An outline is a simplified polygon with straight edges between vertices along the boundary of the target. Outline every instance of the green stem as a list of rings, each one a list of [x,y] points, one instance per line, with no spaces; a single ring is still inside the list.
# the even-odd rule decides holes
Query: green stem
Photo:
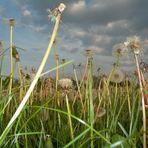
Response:
[[[135,56],[136,63],[138,75],[139,82],[141,94],[142,107],[143,119],[143,148],[146,148],[147,147],[146,136],[146,118],[145,103],[144,96],[142,83],[141,78],[140,69],[138,59],[138,55],[136,54],[134,54]]]
[[[10,76],[9,89],[9,93],[8,91],[9,97],[9,99],[10,101],[12,96],[11,95],[12,90],[13,76],[13,62],[12,49],[13,51],[12,46],[12,39],[13,31],[13,27],[14,26],[10,25]],[[7,112],[8,115],[9,113],[9,111],[10,105],[8,105]]]
[[[3,82],[2,73],[2,69],[4,57],[5,56],[1,55],[1,59],[0,70],[0,77],[1,75],[0,80],[0,91],[2,92],[3,88]],[[3,53],[3,49],[1,49],[1,53]],[[1,92],[0,94],[2,97],[2,94]]]
[[[72,123],[71,116],[71,112],[70,108],[67,94],[66,95],[66,103],[68,115],[68,119],[70,128],[71,139],[73,140],[74,139],[74,135]],[[74,145],[73,146],[74,148]]]
[[[89,78],[89,105],[88,103],[89,107],[89,119],[91,127],[92,128],[93,128],[94,122],[94,109],[93,104],[92,89],[92,59],[90,59],[89,64],[88,74]],[[90,137],[91,135],[91,148],[94,148],[93,137],[93,130],[90,130],[91,134]]]
[[[80,98],[82,106],[83,109],[84,107],[82,95],[80,89],[80,87],[78,83],[78,77],[77,79],[76,69],[75,68],[73,69],[76,82],[76,83],[78,90],[78,91]],[[73,103],[73,105],[74,105],[76,98],[76,96]]]
[[[131,118],[131,104],[130,100],[129,93],[128,80],[126,80],[126,84],[127,94],[128,104],[129,114]]]
[[[19,101],[20,103],[23,95],[23,81],[21,71],[21,66],[19,62],[18,63],[18,68],[20,81],[20,90],[19,97]]]
[[[58,29],[59,24],[60,22],[61,14],[59,13],[56,19],[56,21],[52,35],[47,49],[42,61],[38,70],[28,90],[22,101],[14,114],[10,120],[8,124],[2,133],[0,137],[0,147],[4,141],[4,140],[11,128],[14,122],[17,118],[23,109],[30,96],[30,95],[34,88],[40,76],[41,72],[42,72],[45,65],[48,57],[50,53],[51,49],[52,46],[56,36]]]

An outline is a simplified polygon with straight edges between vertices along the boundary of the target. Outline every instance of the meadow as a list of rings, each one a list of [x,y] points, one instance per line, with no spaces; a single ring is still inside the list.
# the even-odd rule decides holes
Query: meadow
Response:
[[[59,55],[55,51],[55,58],[56,64],[54,68],[42,74],[43,70],[51,49],[55,41],[60,21],[61,15],[65,8],[64,4],[60,4],[52,13],[55,18],[55,23],[48,47],[41,63],[38,69],[32,68],[31,73],[30,71],[26,71],[22,68],[18,50],[16,46],[12,44],[13,30],[15,22],[14,18],[9,20],[10,32],[10,74],[7,76],[3,76],[2,72],[4,56],[5,51],[2,46],[2,42],[0,42],[0,48],[1,52],[0,57],[1,62],[0,69],[0,147],[7,148],[11,147],[12,148],[59,148],[63,147],[66,148],[70,147],[75,148],[111,148],[119,147],[124,148],[139,148],[141,147],[146,148],[148,144],[148,132],[147,128],[148,112],[148,81],[146,76],[148,72],[148,65],[139,58],[142,51],[139,38],[135,36],[127,39],[126,42],[120,43],[113,47],[113,55],[116,59],[111,68],[111,72],[107,75],[102,73],[100,68],[98,69],[98,73],[94,75],[93,62],[93,56],[91,48],[86,50],[86,61],[84,70],[81,69],[81,65],[75,65],[74,61],[65,61],[61,64],[59,64]],[[128,73],[123,72],[120,67],[120,58],[126,54],[130,54],[135,60],[135,71]],[[71,65],[73,68],[73,76],[67,76],[64,70],[67,65]],[[15,78],[14,73],[16,70],[20,73],[17,79]],[[50,72],[55,72],[55,77],[49,77]],[[58,72],[62,70],[62,74]]]

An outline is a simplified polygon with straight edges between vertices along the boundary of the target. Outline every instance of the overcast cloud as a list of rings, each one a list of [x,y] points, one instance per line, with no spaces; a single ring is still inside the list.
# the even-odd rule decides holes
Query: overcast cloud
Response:
[[[77,63],[84,62],[84,50],[88,48],[93,49],[94,53],[94,57],[95,65],[104,69],[108,69],[114,61],[114,58],[112,58],[112,49],[115,44],[125,41],[127,37],[136,35],[140,37],[142,45],[145,50],[144,58],[148,64],[148,61],[148,17],[148,10],[147,8],[148,4],[148,0],[62,0],[64,1],[56,0],[11,0],[11,2],[8,0],[1,0],[0,4],[0,30],[1,34],[0,39],[5,41],[5,47],[7,47],[9,42],[9,36],[8,27],[6,27],[6,20],[11,17],[16,18],[16,26],[14,32],[14,43],[25,48],[30,49],[25,53],[21,52],[22,59],[22,63],[29,67],[33,66],[38,67],[39,64],[47,46],[50,35],[54,23],[49,21],[48,17],[47,9],[51,9],[58,5],[61,2],[65,3],[67,7],[62,16],[62,22],[61,22],[57,39],[57,46],[56,44],[57,51],[61,58],[72,59]],[[133,65],[131,64],[128,65],[126,61],[123,67],[127,70]],[[53,60],[55,59],[52,57],[49,62],[54,64]],[[31,62],[32,57],[34,57],[34,63]],[[26,58],[23,56],[24,54],[29,56]]]

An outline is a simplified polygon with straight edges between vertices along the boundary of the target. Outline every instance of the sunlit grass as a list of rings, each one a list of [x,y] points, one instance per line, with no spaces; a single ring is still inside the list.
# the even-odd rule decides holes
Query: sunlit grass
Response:
[[[118,46],[114,46],[113,53],[115,56],[115,62],[111,68],[111,72],[107,75],[103,74],[94,75],[93,62],[93,56],[91,48],[86,50],[86,60],[85,67],[79,80],[78,77],[77,70],[73,62],[63,59],[61,66],[59,63],[59,57],[56,50],[55,55],[56,66],[46,72],[42,73],[44,67],[50,52],[52,46],[55,41],[61,14],[57,15],[57,8],[53,11],[56,22],[51,39],[44,57],[39,68],[32,77],[27,73],[24,72],[20,62],[16,63],[18,67],[19,78],[15,79],[11,74],[7,77],[3,77],[1,71],[2,70],[3,56],[1,57],[0,78],[0,147],[5,147],[19,148],[23,147],[28,148],[40,147],[38,148],[51,147],[62,147],[66,148],[71,147],[87,148],[102,147],[108,148],[123,147],[142,147],[146,148],[147,132],[146,119],[148,115],[145,106],[145,96],[144,92],[147,88],[145,84],[147,80],[144,76],[144,74],[140,67],[138,59],[139,55],[139,43],[137,39],[134,42],[131,38],[125,45],[120,43]],[[138,78],[132,72],[131,79],[120,70],[120,59],[127,45],[127,48],[132,48],[135,58],[138,74]],[[73,75],[67,78],[65,70],[67,65],[73,66]],[[50,72],[55,72],[55,78],[47,77]],[[63,5],[59,5],[58,12],[63,10]],[[16,74],[13,72],[11,68],[11,73]],[[63,73],[60,75],[60,70]],[[11,29],[11,36],[12,34],[12,27]],[[12,65],[13,68],[14,71],[14,65]]]

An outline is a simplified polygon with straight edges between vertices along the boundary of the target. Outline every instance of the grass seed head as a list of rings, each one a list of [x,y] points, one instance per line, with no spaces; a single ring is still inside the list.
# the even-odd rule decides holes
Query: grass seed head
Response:
[[[36,70],[33,66],[31,70],[31,74],[32,80],[35,76],[37,71]]]
[[[23,70],[21,68],[20,73],[22,78],[25,78],[25,74]]]

